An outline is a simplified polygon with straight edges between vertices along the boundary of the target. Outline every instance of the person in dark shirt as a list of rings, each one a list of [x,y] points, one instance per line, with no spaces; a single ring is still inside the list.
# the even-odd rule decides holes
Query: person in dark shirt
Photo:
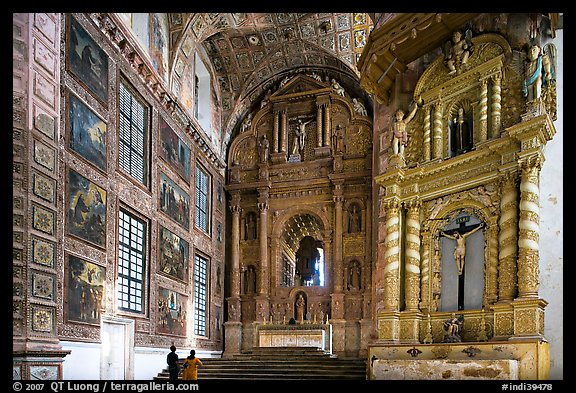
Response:
[[[178,380],[179,369],[178,362],[178,356],[176,353],[176,348],[173,344],[170,348],[170,352],[167,356],[167,361],[169,372],[169,381],[174,382]]]

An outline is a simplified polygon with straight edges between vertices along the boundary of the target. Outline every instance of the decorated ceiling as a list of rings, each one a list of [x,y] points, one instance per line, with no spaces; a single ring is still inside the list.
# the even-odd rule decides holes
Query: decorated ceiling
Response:
[[[194,61],[194,54],[196,49],[208,64],[216,82],[214,92],[221,111],[218,141],[223,155],[245,115],[258,107],[260,101],[269,89],[275,91],[281,79],[299,72],[315,72],[324,78],[336,78],[346,90],[356,96],[366,96],[359,86],[359,73],[356,66],[371,29],[372,21],[367,13],[203,13],[187,14],[173,13],[169,15],[171,87],[175,94],[184,97],[190,89],[190,70]]]

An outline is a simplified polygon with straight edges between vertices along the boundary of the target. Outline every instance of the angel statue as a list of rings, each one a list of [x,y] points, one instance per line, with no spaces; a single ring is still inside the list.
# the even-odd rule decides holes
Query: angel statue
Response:
[[[466,64],[470,55],[473,50],[472,37],[472,33],[471,29],[466,29],[465,36],[463,39],[461,32],[457,30],[453,32],[452,40],[447,42],[444,46],[444,57],[449,71],[449,75],[460,73],[461,67],[462,65]]]
[[[531,45],[526,52],[513,50],[510,65],[517,73],[523,77],[522,86],[522,92],[528,103],[532,102],[542,97],[542,89],[547,88],[554,83],[555,77],[556,48],[553,44],[549,43],[542,48],[536,44]]]

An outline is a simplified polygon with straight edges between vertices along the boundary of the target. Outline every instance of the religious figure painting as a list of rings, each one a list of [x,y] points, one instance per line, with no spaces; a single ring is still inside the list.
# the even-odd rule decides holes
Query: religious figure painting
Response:
[[[68,180],[68,210],[67,223],[68,233],[101,247],[105,247],[106,233],[106,191],[85,177],[70,169]]]
[[[160,175],[160,210],[163,212],[187,229],[189,228],[189,197],[175,182],[170,179],[162,172]]]
[[[186,336],[186,303],[187,297],[177,292],[165,288],[159,287],[157,298],[157,314],[156,332],[159,334],[165,334],[182,336]]]
[[[74,17],[70,17],[68,25],[67,50],[68,55],[67,60],[67,66],[69,71],[84,85],[107,107],[108,93],[108,58],[106,54],[97,44],[83,27],[79,23]]]
[[[105,285],[106,275],[105,268],[73,255],[67,255],[65,267],[66,271],[66,278],[67,282],[65,286],[67,290],[65,308],[68,321],[78,322],[99,325],[101,312],[103,308],[103,299],[105,299]]]
[[[168,59],[167,43],[168,45],[168,18],[166,14],[154,13],[150,13],[150,56],[154,67],[166,82],[167,79]]]
[[[74,95],[69,94],[69,109],[68,128],[69,147],[99,169],[106,172],[106,139],[107,127],[106,123],[95,114],[90,108]]]
[[[173,130],[164,119],[160,116],[160,157],[173,167],[177,173],[188,183],[190,178],[190,149],[183,141]]]
[[[164,227],[160,227],[159,240],[159,271],[173,277],[184,281],[187,279],[189,250],[189,243],[185,240]]]

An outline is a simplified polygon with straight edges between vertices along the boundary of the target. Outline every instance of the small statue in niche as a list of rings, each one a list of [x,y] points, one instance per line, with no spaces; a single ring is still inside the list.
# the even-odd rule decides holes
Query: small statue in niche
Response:
[[[452,313],[451,317],[443,323],[444,334],[443,341],[445,343],[452,343],[463,342],[460,334],[462,329],[464,318],[462,314],[457,317]]]
[[[332,143],[334,151],[334,154],[339,153],[343,153],[344,151],[344,127],[342,124],[338,124],[332,137],[333,139],[333,143]]]
[[[248,213],[246,217],[245,226],[245,240],[252,240],[256,239],[256,221],[253,213]]]
[[[349,233],[353,233],[360,232],[361,230],[361,221],[360,212],[356,204],[352,204],[350,208],[349,215]]]
[[[260,162],[265,164],[268,160],[269,154],[269,141],[266,136],[266,134],[263,134],[261,140],[259,144],[259,150]]]
[[[396,154],[404,155],[404,150],[408,143],[407,127],[408,123],[412,120],[416,113],[418,106],[416,102],[413,102],[413,107],[409,114],[405,118],[403,109],[397,110],[393,119],[392,126],[393,139],[392,141],[393,153]]]
[[[256,293],[256,270],[254,266],[250,265],[244,271],[244,293],[247,294],[252,294]]]
[[[296,321],[299,323],[303,323],[304,319],[306,306],[306,302],[302,294],[303,293],[299,293],[297,299],[295,303],[296,317]]]
[[[361,289],[360,279],[361,277],[361,269],[359,263],[355,261],[355,262],[351,263],[349,267],[348,276],[348,290],[357,290]]]
[[[451,149],[454,155],[458,155],[468,151],[472,149],[473,143],[473,139],[471,127],[469,125],[469,121],[466,115],[463,107],[459,107],[456,118],[451,121]]]
[[[465,32],[465,36],[463,39],[461,32],[457,30],[453,32],[452,40],[447,42],[444,47],[444,53],[447,66],[449,70],[449,75],[460,73],[461,67],[466,64],[473,48],[471,38],[473,32],[469,29]]]

